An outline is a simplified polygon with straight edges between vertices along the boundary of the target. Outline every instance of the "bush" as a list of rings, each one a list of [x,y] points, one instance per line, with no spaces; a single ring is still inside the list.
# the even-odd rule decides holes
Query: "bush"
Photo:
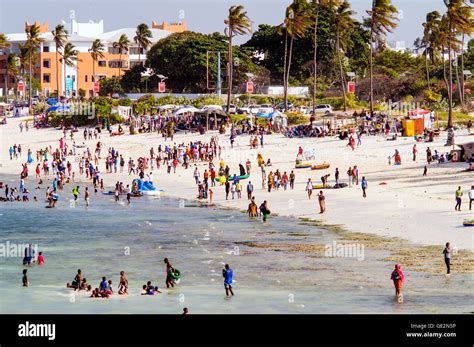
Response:
[[[304,124],[308,123],[308,117],[307,117],[300,113],[286,113],[286,114],[288,118],[288,125],[293,125]]]

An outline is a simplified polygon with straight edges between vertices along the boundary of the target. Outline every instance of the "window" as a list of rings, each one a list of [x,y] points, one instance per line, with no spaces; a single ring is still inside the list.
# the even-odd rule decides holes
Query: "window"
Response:
[[[104,60],[99,60],[98,62],[98,66],[101,67],[106,67],[106,61]]]
[[[113,60],[112,60],[108,62],[109,69],[110,68],[127,68],[128,66],[127,61]]]
[[[43,62],[43,68],[49,68],[51,67],[51,63],[50,59],[44,59]]]
[[[43,46],[43,52],[46,52],[44,53],[49,52],[50,52],[50,47],[48,46]]]
[[[43,74],[43,83],[50,83],[50,74]]]
[[[85,75],[85,82],[88,82],[88,75]]]
[[[144,54],[144,50],[141,46],[140,49],[137,47],[130,47],[129,52],[129,54],[133,55]]]
[[[118,48],[110,47],[109,46],[108,51],[111,54],[120,54],[120,50]]]

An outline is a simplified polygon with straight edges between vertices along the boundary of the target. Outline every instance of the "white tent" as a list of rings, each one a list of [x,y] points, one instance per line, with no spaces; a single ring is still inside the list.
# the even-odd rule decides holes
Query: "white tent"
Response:
[[[192,106],[185,106],[177,110],[172,114],[177,115],[181,115],[185,113],[192,113],[199,112],[200,110]]]

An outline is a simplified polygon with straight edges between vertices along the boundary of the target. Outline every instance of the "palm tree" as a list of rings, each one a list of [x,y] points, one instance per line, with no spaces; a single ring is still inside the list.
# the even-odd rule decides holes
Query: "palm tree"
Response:
[[[95,82],[96,77],[95,74],[95,63],[99,58],[103,58],[104,56],[103,52],[105,48],[101,41],[99,39],[95,39],[97,40],[94,40],[91,47],[88,51],[90,53],[93,60],[93,81]],[[93,97],[95,92],[93,90]]]
[[[33,24],[25,28],[26,36],[27,36],[26,41],[24,46],[27,50],[29,71],[29,107],[31,110],[32,86],[32,80],[33,66],[36,62],[38,57],[37,53],[41,43],[45,40],[40,37],[40,28],[38,24]]]
[[[76,62],[78,61],[78,50],[76,50],[74,45],[68,42],[64,47],[63,54],[62,53],[61,63],[63,64],[64,68],[64,80],[65,86],[64,90],[66,90],[66,68],[67,66],[72,67],[74,67]]]
[[[137,26],[136,33],[136,37],[135,35],[134,40],[138,45],[139,59],[139,63],[141,63],[140,55],[141,51],[141,47],[142,48],[146,51],[150,45],[151,43],[152,34],[147,24],[142,23]]]
[[[292,4],[287,9],[284,24],[286,28],[286,34],[290,39],[290,45],[288,49],[288,61],[286,65],[286,69],[284,79],[284,97],[285,111],[288,107],[288,88],[291,65],[293,45],[295,38],[303,38],[307,30],[311,25],[312,14],[310,12],[310,8],[305,0],[294,0]],[[285,44],[286,46],[286,39]]]
[[[398,12],[395,6],[391,4],[391,0],[373,0],[371,10],[366,12],[370,15],[368,22],[370,29],[370,55],[369,59],[370,71],[370,112],[373,113],[373,42],[375,41],[375,37],[384,37],[387,33],[392,32],[397,25],[396,22],[398,19],[397,14]]]
[[[470,27],[472,23],[471,15],[473,10],[465,6],[463,0],[444,0],[447,10],[446,14],[448,25],[447,32],[448,30],[448,59],[449,66],[448,83],[449,83],[448,90],[448,128],[452,126],[452,104],[453,100],[452,81],[452,54],[453,48],[455,48],[458,41],[456,37],[457,36],[456,32],[463,31],[472,31]],[[462,103],[462,96],[460,96],[460,100]]]
[[[9,43],[7,38],[5,34],[1,33],[0,34],[0,51],[5,51],[10,47],[10,43]],[[6,101],[8,101],[8,60],[6,69],[7,68],[5,76]]]
[[[435,56],[436,52],[439,41],[438,36],[439,29],[441,17],[438,11],[431,11],[426,16],[426,22],[422,24],[423,28],[423,37],[418,42],[417,46],[420,48],[424,48],[425,62],[426,75],[427,81],[427,86],[430,90],[430,84],[429,63],[430,59],[433,63]]]
[[[59,66],[60,60],[58,56],[60,54],[59,51],[64,48],[64,46],[66,43],[68,39],[68,33],[64,26],[65,25],[60,24],[55,27],[55,28],[51,33],[53,37],[54,43],[55,41],[56,50],[55,54],[56,58],[56,77],[57,95],[57,99],[59,100],[60,92],[59,85],[60,87],[59,80]]]
[[[244,7],[240,5],[238,6],[231,6],[229,9],[229,14],[227,18],[224,22],[227,26],[228,44],[228,61],[227,65],[228,69],[228,82],[227,105],[226,112],[229,114],[232,89],[233,75],[233,66],[234,62],[233,60],[232,37],[239,35],[243,35],[251,32],[251,22],[247,15],[247,11],[243,11]]]
[[[119,38],[119,40],[118,41],[113,43],[113,48],[118,49],[120,57],[119,58],[120,62],[119,71],[119,77],[121,74],[122,62],[121,57],[122,59],[122,54],[123,52],[127,52],[129,49],[130,42],[126,34],[122,34]]]
[[[5,79],[6,99],[7,103],[8,101],[8,83],[9,77],[14,77],[16,81],[16,79],[19,74],[19,71],[17,65],[17,57],[15,53],[11,53],[7,55],[6,70]]]
[[[354,22],[351,16],[356,13],[350,9],[350,4],[345,0],[335,9],[336,38],[336,48],[338,59],[340,71],[340,75],[342,87],[344,111],[346,111],[347,106],[346,103],[346,87],[345,76],[341,56],[341,50],[344,51],[344,48],[347,41],[347,36],[350,32],[350,31],[354,26]]]

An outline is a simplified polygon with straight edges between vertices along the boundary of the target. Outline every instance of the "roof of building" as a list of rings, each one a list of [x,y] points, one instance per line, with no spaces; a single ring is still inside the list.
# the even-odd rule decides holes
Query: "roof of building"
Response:
[[[100,40],[112,43],[118,41],[121,35],[125,34],[131,42],[136,35],[136,28],[124,28],[120,29],[103,33],[104,34],[97,35]],[[152,37],[151,41],[156,42],[172,34],[172,32],[164,30],[158,29],[150,29],[151,33],[152,33]]]

